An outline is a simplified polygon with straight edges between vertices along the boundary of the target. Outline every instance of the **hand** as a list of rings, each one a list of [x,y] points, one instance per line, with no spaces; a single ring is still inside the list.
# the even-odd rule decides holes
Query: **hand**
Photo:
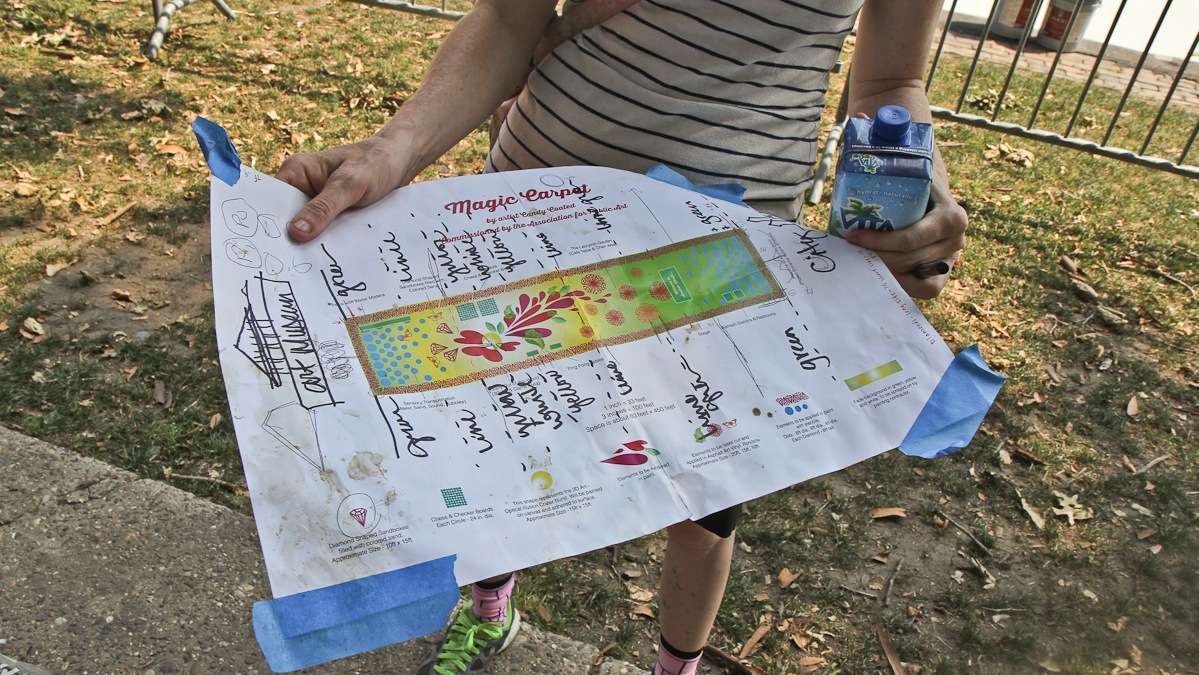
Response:
[[[313,240],[325,230],[336,216],[348,208],[369,205],[411,179],[405,176],[397,157],[398,153],[380,137],[373,137],[366,140],[320,152],[294,155],[285,160],[276,175],[278,179],[288,183],[306,193],[311,199],[291,221],[288,226],[289,237],[295,242],[302,243]]]
[[[936,297],[948,282],[949,272],[964,248],[967,215],[952,197],[943,179],[935,176],[931,188],[930,202],[932,207],[921,220],[904,229],[888,232],[865,230],[850,230],[844,237],[852,243],[877,252],[907,293],[912,297],[928,299]],[[923,278],[913,272],[918,265],[943,261],[950,267],[944,274]]]

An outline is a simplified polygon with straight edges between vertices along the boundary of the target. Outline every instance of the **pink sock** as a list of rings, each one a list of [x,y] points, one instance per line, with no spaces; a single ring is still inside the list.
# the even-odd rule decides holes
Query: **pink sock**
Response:
[[[515,574],[512,574],[499,588],[491,589],[483,588],[477,583],[472,586],[472,610],[475,616],[481,620],[491,622],[507,622],[509,601],[513,591],[515,582]]]
[[[657,656],[657,660],[651,675],[695,675],[698,671],[698,667],[702,654],[685,660],[673,655],[660,641]]]

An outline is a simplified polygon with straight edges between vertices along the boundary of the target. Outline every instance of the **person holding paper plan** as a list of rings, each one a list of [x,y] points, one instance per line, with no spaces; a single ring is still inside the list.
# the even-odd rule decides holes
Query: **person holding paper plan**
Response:
[[[478,126],[516,89],[521,93],[505,109],[486,167],[491,171],[588,164],[641,172],[663,162],[698,183],[735,182],[744,185],[750,207],[795,221],[817,157],[818,126],[829,72],[856,20],[858,35],[850,81],[850,114],[871,114],[885,103],[905,106],[914,121],[932,122],[922,77],[941,2],[870,0],[586,0],[569,4],[563,17],[555,17],[555,0],[480,0],[445,38],[421,87],[375,136],[357,143],[287,158],[276,175],[312,197],[287,228],[296,242],[313,241],[346,209],[368,205],[403,185]],[[670,527],[660,589],[661,633],[655,675],[694,674],[721,602],[729,571],[739,506]],[[930,207],[924,219],[897,232],[855,230],[846,234],[849,241],[877,252],[909,295],[925,299],[939,295],[963,246],[967,215],[951,196],[945,164],[936,153]],[[420,673],[481,673],[489,659],[508,645],[520,624],[510,601],[515,576],[509,574],[474,584],[471,605],[460,611],[442,643]]]

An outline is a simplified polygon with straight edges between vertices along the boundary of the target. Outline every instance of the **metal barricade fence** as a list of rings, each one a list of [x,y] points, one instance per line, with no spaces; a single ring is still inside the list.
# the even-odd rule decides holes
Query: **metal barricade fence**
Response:
[[[357,3],[437,18],[453,20],[460,19],[466,14],[462,11],[448,9],[446,0],[441,0],[439,6],[409,2],[405,0],[349,0]]]
[[[165,6],[161,0],[151,0],[151,9],[155,22],[155,26],[144,47],[144,52],[149,59],[155,60],[170,27],[173,16],[178,10],[191,4],[197,0],[167,0]],[[349,0],[362,4],[442,19],[457,20],[465,16],[465,12],[448,8],[448,0],[440,0],[440,5],[434,5],[415,3],[404,0]],[[217,6],[218,10],[230,20],[236,20],[236,15],[223,0],[210,0]]]
[[[1199,31],[1181,62],[1138,150],[1109,146],[1109,142],[1173,2],[1167,0],[1138,58],[1100,142],[1072,136],[1081,110],[1090,92],[1119,22],[1128,4],[1128,0],[1121,0],[1065,127],[1061,132],[1038,127],[1036,123],[1073,28],[1085,0],[1076,0],[1065,30],[1026,123],[1002,121],[998,118],[1033,29],[1034,21],[1045,0],[1035,0],[1019,39],[1002,85],[988,116],[961,112],[986,44],[990,37],[1002,0],[994,0],[976,46],[954,108],[930,106],[934,117],[1069,148],[1193,178],[1199,178],[1199,166],[1185,163],[1199,132],[1199,120],[1193,127],[1181,152],[1176,158],[1146,155],[1148,148],[1199,45]],[[829,132],[808,198],[809,203],[819,202],[828,171],[846,122],[848,86],[846,85],[836,117],[838,121]],[[925,82],[926,92],[932,87],[956,11],[958,0],[952,0]]]

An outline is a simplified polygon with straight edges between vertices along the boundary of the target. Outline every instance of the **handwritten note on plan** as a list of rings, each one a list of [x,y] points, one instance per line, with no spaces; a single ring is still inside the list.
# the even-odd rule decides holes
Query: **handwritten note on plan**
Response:
[[[296,246],[282,230],[306,198],[288,185],[245,166],[234,187],[213,179],[211,193],[213,277],[220,358],[273,593],[287,596],[457,553],[457,579],[465,583],[633,538],[845,467],[899,445],[953,356],[875,255],[817,231],[630,173],[591,167],[555,168],[449,179],[402,188],[376,204],[344,215],[317,242]]]

